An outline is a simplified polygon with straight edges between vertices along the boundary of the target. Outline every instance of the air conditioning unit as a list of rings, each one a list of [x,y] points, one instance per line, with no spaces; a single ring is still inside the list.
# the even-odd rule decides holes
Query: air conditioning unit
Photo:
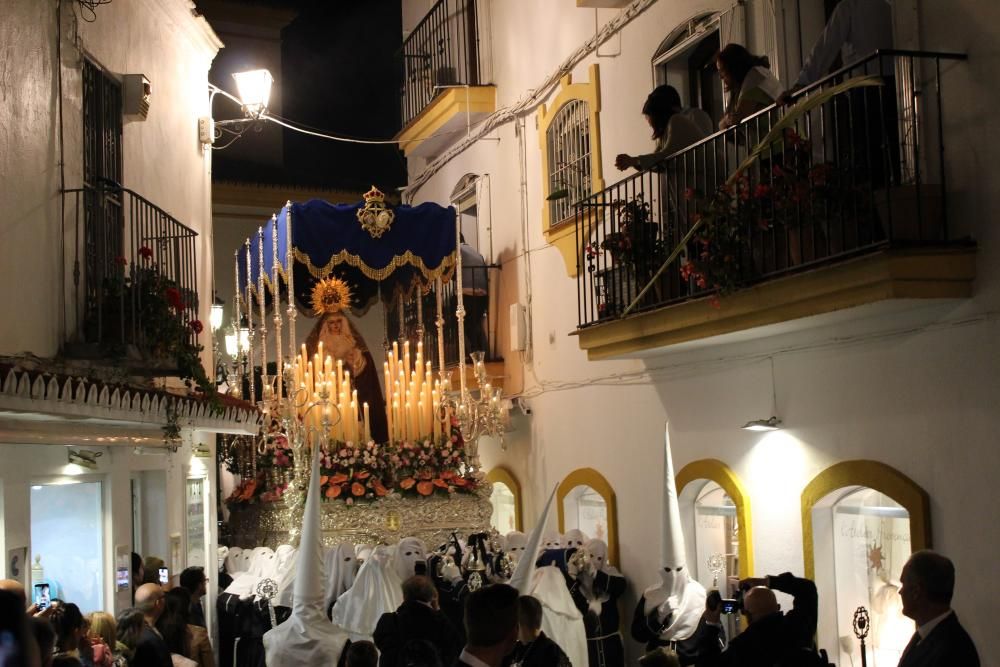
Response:
[[[124,74],[123,79],[123,114],[127,119],[136,120],[145,120],[148,115],[151,92],[151,85],[149,79],[143,74]]]

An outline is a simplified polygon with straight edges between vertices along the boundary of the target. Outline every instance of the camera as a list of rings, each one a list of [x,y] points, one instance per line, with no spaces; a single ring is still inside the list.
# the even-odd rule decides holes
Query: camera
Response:
[[[159,568],[158,573],[159,582],[161,585],[165,585],[169,583],[169,572],[168,568]]]
[[[721,614],[733,614],[742,611],[742,591],[738,592],[736,597],[731,599],[723,598],[717,590],[712,590],[707,597],[707,607],[713,611],[718,609]]]
[[[731,614],[740,612],[742,609],[742,600],[738,598],[732,599],[721,599],[721,614]]]

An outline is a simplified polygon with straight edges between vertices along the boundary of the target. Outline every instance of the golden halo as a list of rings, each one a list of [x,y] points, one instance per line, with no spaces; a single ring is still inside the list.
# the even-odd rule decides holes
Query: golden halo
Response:
[[[312,291],[312,305],[314,313],[318,316],[326,314],[339,312],[350,307],[351,301],[351,290],[347,283],[337,278],[329,278],[318,281]]]

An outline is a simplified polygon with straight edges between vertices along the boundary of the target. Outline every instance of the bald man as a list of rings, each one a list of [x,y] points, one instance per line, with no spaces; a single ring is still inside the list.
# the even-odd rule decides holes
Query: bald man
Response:
[[[156,623],[165,608],[165,593],[159,584],[147,583],[140,586],[135,592],[135,607],[143,613],[145,624],[135,649],[135,655],[131,664],[153,667],[172,667],[172,659],[166,643],[156,628]]]
[[[776,664],[810,665],[816,654],[813,647],[813,637],[816,631],[818,598],[815,583],[786,573],[781,575],[747,579],[740,582],[740,587],[743,592],[743,612],[748,624],[747,629],[731,641],[725,651],[709,661],[697,663],[711,666],[770,667]],[[792,595],[794,599],[792,611],[783,614],[774,594],[775,590]]]
[[[16,580],[10,579],[0,579],[0,591],[4,591],[12,593],[20,597],[22,604],[26,606],[26,595],[24,586]]]

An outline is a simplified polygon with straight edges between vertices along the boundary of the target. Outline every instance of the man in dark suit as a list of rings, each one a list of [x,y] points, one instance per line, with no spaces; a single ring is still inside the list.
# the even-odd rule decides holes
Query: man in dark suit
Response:
[[[739,586],[746,591],[743,597],[743,611],[748,623],[747,629],[731,641],[725,651],[708,659],[700,658],[697,663],[711,666],[770,667],[774,665],[810,665],[815,655],[812,645],[817,623],[818,597],[815,582],[786,573],[780,575],[742,580]],[[773,590],[784,592],[793,596],[793,609],[786,614],[782,613]],[[715,644],[716,636],[706,636],[706,640]],[[706,651],[703,655],[712,655]]]
[[[501,667],[506,657],[512,652],[517,642],[519,629],[518,616],[518,607],[519,595],[517,589],[505,584],[494,584],[478,589],[467,596],[464,618],[467,639],[467,643],[455,665],[459,667]]]
[[[902,587],[899,592],[903,606],[902,613],[916,622],[917,630],[901,656],[898,667],[979,667],[980,661],[974,644],[950,606],[954,588],[955,574],[954,566],[948,558],[929,550],[914,552],[904,566],[901,575]]]
[[[145,623],[135,649],[134,657],[129,664],[141,667],[172,667],[172,662],[170,652],[164,640],[156,628],[156,622],[162,614],[165,608],[165,594],[160,585],[155,583],[148,583],[140,586],[135,592],[135,607],[143,613]]]
[[[395,667],[402,664],[401,651],[410,640],[427,640],[436,648],[442,664],[449,665],[455,661],[461,649],[461,642],[457,631],[449,620],[438,608],[438,593],[432,581],[424,576],[417,575],[409,578],[402,584],[403,602],[396,611],[383,614],[378,622],[373,635],[374,643],[380,652],[379,667]]]

